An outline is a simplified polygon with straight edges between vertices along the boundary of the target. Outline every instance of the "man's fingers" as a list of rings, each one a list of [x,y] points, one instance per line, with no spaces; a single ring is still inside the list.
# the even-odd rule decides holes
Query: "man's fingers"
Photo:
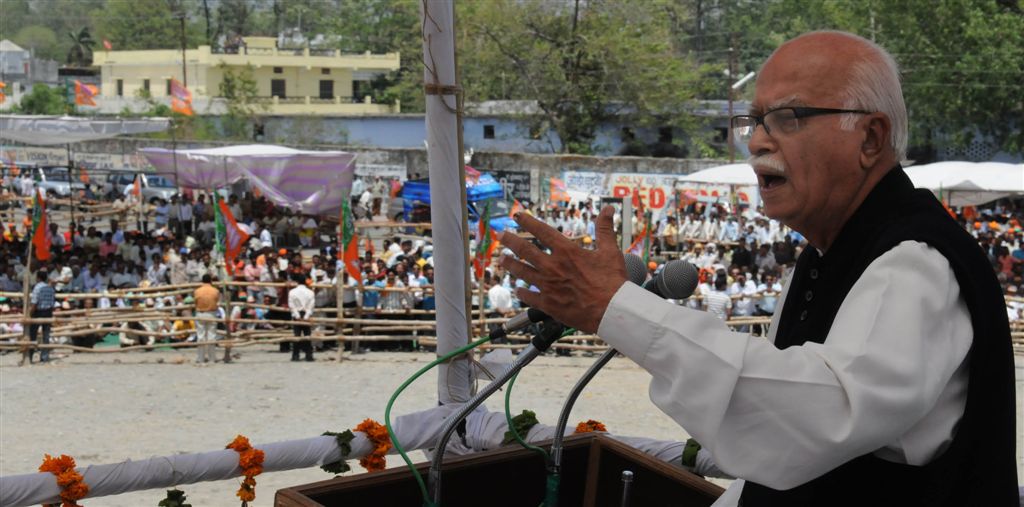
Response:
[[[540,293],[531,291],[527,288],[518,288],[516,291],[516,295],[520,302],[525,306],[534,307],[538,307],[542,300],[542,296]]]
[[[526,231],[532,234],[544,245],[553,251],[564,248],[572,244],[569,240],[555,229],[545,223],[526,213],[518,213],[515,218],[520,227]]]
[[[520,258],[525,260],[531,264],[538,265],[543,261],[547,254],[542,251],[528,241],[518,236],[513,232],[509,231],[505,231],[497,238],[500,243],[511,250]]]
[[[501,265],[506,268],[509,272],[517,278],[524,280],[534,285],[538,284],[539,273],[534,267],[508,256],[502,256]]]
[[[597,247],[602,250],[607,248],[618,249],[615,239],[614,226],[614,218],[615,208],[609,205],[604,207],[600,212],[596,220]]]

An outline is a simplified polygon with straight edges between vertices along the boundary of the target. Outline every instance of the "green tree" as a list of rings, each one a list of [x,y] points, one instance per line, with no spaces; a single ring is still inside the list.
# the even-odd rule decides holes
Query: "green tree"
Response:
[[[229,138],[244,139],[250,139],[252,134],[252,128],[258,118],[259,114],[266,111],[266,105],[258,101],[258,87],[254,77],[253,69],[250,65],[237,71],[222,63],[219,67],[223,73],[223,77],[219,85],[219,95],[226,101],[227,113],[221,118],[223,131]]]
[[[91,65],[93,60],[93,47],[96,43],[89,32],[88,27],[83,27],[77,32],[69,32],[68,34],[73,43],[67,54],[66,62],[70,65],[77,67],[87,67]]]
[[[912,158],[929,158],[936,145],[949,143],[955,146],[966,146],[978,135],[988,138],[1003,150],[1013,153],[1024,152],[1024,53],[1024,16],[1018,1],[928,0],[829,2],[805,0],[719,0],[711,10],[696,0],[690,6],[697,22],[681,35],[690,41],[690,50],[708,60],[720,60],[728,56],[728,47],[734,47],[741,74],[758,68],[776,47],[794,36],[813,30],[834,29],[849,31],[875,41],[892,53],[901,67],[904,94],[910,116]],[[748,87],[746,94],[750,97],[754,87]]]
[[[64,87],[50,87],[44,84],[38,83],[32,87],[31,92],[23,96],[20,102],[13,108],[15,112],[21,114],[44,115],[61,115],[66,113],[69,109]]]
[[[344,53],[362,53],[366,51],[377,54],[392,52],[400,52],[400,67],[397,71],[381,75],[370,83],[370,93],[376,103],[394,103],[396,99],[401,101],[402,110],[408,112],[422,112],[424,108],[424,98],[422,90],[422,49],[421,26],[419,15],[419,2],[407,0],[350,0],[340,4],[330,19],[331,30],[338,38],[338,48]]]
[[[670,41],[671,27],[664,15],[664,9],[673,5],[670,1],[639,1],[598,0],[554,3],[541,0],[495,0],[490,2],[471,3],[459,12],[462,80],[469,101],[499,98],[536,101],[540,112],[525,117],[533,131],[555,130],[561,143],[554,148],[561,152],[586,153],[592,152],[600,127],[612,123],[625,123],[635,128],[672,126],[683,131],[702,152],[711,152],[696,116],[691,113],[694,101],[706,91],[705,73],[696,62],[677,53]]]
[[[181,48],[180,22],[178,17],[186,6],[178,1],[158,0],[108,0],[104,14],[100,19],[96,33],[113,43],[116,50],[171,49]],[[198,25],[191,30],[187,30],[187,47],[195,47],[203,38],[197,31]]]
[[[30,25],[19,30],[11,39],[20,46],[31,51],[37,58],[48,59],[55,59],[60,57],[53,52],[57,49],[57,37],[53,30],[45,26],[39,25]]]

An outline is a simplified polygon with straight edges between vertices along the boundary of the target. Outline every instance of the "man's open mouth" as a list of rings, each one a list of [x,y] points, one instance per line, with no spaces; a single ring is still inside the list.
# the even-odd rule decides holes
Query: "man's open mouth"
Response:
[[[784,184],[787,180],[784,176],[778,175],[767,174],[759,175],[759,184],[762,189],[771,189]]]

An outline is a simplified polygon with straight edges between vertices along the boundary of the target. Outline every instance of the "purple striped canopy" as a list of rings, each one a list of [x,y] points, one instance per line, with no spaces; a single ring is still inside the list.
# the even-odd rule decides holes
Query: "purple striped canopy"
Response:
[[[228,186],[244,178],[274,204],[292,209],[303,214],[319,215],[338,214],[342,201],[350,195],[355,166],[355,154],[341,151],[303,151],[275,145],[240,145],[213,149],[171,150],[160,148],[146,148],[139,150],[156,169],[156,173],[176,179],[181,187],[211,191]]]

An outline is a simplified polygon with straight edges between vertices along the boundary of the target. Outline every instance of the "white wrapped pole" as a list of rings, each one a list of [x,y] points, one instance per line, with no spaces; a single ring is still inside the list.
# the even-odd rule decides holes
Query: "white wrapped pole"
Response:
[[[209,452],[168,456],[104,465],[92,465],[78,468],[90,490],[86,499],[148,489],[163,489],[192,483],[230,479],[241,475],[237,451],[225,449]],[[305,439],[253,445],[265,452],[264,471],[271,472],[313,467],[337,461],[341,456],[333,436],[321,436]],[[393,424],[395,433],[406,450],[429,449],[434,445],[448,417],[460,408],[460,404],[450,404],[398,417]],[[0,507],[17,507],[59,502],[60,490],[52,473],[32,473],[21,475],[0,477]],[[504,413],[489,412],[481,405],[467,417],[467,432],[465,445],[461,439],[451,439],[447,452],[458,456],[499,448],[507,427]],[[684,443],[643,438],[614,436],[612,437],[664,461],[677,460],[681,454]],[[372,451],[373,446],[363,433],[355,431],[348,460],[358,459]],[[556,427],[538,424],[523,437],[527,442],[534,443],[552,438]],[[565,435],[575,431],[567,427]]]
[[[421,4],[423,34],[424,88],[425,92],[427,147],[431,200],[431,218],[434,244],[435,292],[437,319],[437,356],[445,355],[469,342],[469,324],[467,318],[468,296],[468,244],[466,211],[465,171],[460,145],[461,121],[457,113],[460,107],[455,60],[454,0],[424,0]],[[472,374],[468,357],[464,356],[438,367],[438,399],[441,404],[466,402],[471,396]]]

